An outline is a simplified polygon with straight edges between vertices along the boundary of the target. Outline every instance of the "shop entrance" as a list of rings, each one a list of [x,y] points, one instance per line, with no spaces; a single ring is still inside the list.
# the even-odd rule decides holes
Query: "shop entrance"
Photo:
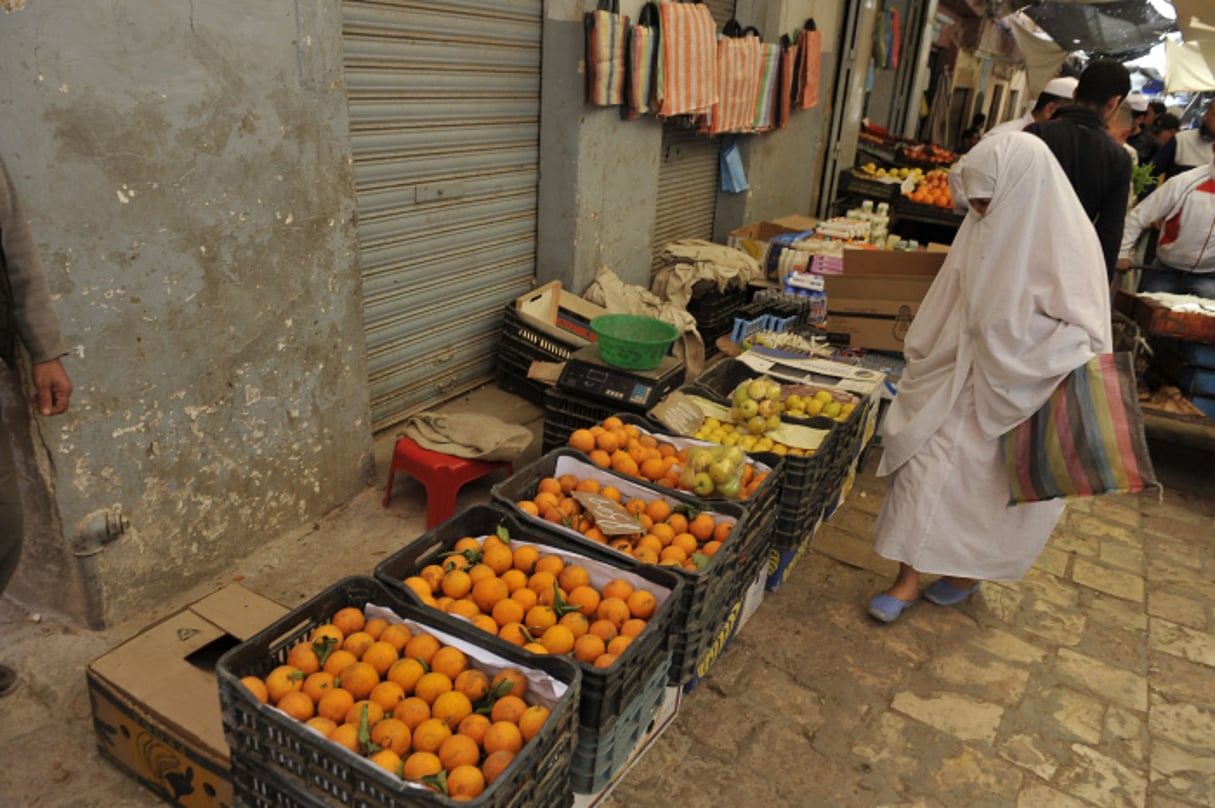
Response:
[[[491,380],[504,304],[531,289],[535,268],[540,109],[542,0],[447,0],[443,3],[376,3],[347,0],[342,4],[344,61],[353,154],[371,410],[375,431],[396,424],[413,412]]]

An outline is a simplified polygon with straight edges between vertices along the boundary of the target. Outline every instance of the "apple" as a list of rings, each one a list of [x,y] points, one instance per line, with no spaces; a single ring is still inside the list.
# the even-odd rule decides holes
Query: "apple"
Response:
[[[743,420],[751,419],[759,413],[759,402],[753,399],[748,399],[740,404],[738,408]]]
[[[767,384],[761,379],[753,379],[748,383],[746,387],[748,395],[753,399],[759,400],[764,398],[767,390]]]
[[[753,435],[758,435],[763,433],[767,428],[767,420],[761,416],[755,415],[746,421],[747,430]]]
[[[712,463],[709,467],[709,474],[715,483],[719,485],[732,478],[738,476],[736,464],[727,459],[723,458],[719,458]]]
[[[833,401],[824,405],[822,410],[822,414],[833,419],[840,414],[842,407],[838,402]]]
[[[728,498],[738,498],[741,488],[741,479],[735,478],[718,484],[717,491],[721,496]]]
[[[778,429],[782,423],[779,415],[776,414],[766,417],[766,426],[765,431]]]
[[[758,413],[767,419],[773,415],[779,415],[783,408],[780,402],[772,399],[765,399],[758,404]]]
[[[805,414],[810,417],[818,416],[821,412],[824,406],[824,402],[817,398],[806,400],[805,407]]]
[[[732,403],[736,406],[752,397],[748,394],[747,384],[741,384],[733,390]]]
[[[728,459],[737,466],[743,464],[746,460],[744,452],[736,447],[731,447],[722,452],[722,459]]]
[[[781,397],[781,385],[775,381],[770,380],[765,383],[765,397],[770,400],[779,401]]]
[[[787,411],[801,410],[804,409],[803,401],[801,396],[795,393],[788,396],[784,401],[784,406]]]
[[[702,497],[707,497],[712,493],[716,485],[708,472],[701,472],[694,475],[692,489],[695,494]]]

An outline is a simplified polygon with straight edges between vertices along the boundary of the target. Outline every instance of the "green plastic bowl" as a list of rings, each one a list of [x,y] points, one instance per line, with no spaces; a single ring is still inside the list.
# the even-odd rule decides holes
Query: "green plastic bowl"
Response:
[[[633,370],[647,370],[657,368],[680,333],[676,327],[651,317],[627,314],[612,314],[594,318],[589,325],[596,338],[601,358],[608,364],[619,368]]]

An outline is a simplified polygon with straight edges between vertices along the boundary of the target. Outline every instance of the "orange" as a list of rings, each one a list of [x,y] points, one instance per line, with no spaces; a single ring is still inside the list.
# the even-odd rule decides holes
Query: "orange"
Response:
[[[282,665],[275,668],[265,679],[265,685],[270,703],[276,704],[286,693],[302,689],[304,677],[303,673],[293,666],[287,665]]]
[[[521,588],[526,587],[528,578],[527,574],[520,570],[512,567],[499,576],[502,581],[507,584],[508,589],[511,594]]]
[[[618,657],[622,655],[632,641],[633,637],[621,634],[611,640],[607,645],[607,652]]]
[[[437,752],[444,768],[450,771],[458,766],[467,765],[474,765],[480,760],[480,749],[478,743],[467,735],[459,734],[453,734],[442,742]]]
[[[500,697],[507,694],[513,695],[522,699],[526,698],[528,683],[525,675],[520,671],[514,668],[505,668],[496,675],[491,681],[491,692],[495,692]],[[508,689],[499,689],[499,685],[504,682],[510,682],[512,686]]]
[[[563,491],[562,486],[559,480],[553,477],[545,477],[540,480],[537,487],[537,491],[560,495]]]
[[[344,723],[346,714],[355,702],[354,697],[347,691],[341,688],[330,690],[323,694],[316,707],[316,714],[334,721],[339,724]]]
[[[688,531],[700,542],[708,541],[713,535],[713,533],[716,528],[716,523],[710,514],[702,512],[695,517],[688,525]]]
[[[656,523],[665,521],[671,515],[671,506],[665,500],[659,499],[653,499],[646,507],[646,514]]]
[[[338,676],[341,688],[347,691],[357,699],[362,699],[367,697],[375,686],[380,680],[379,674],[371,664],[362,661],[356,662],[342,670]]]
[[[482,794],[486,786],[486,782],[483,772],[477,766],[473,764],[461,765],[449,770],[446,778],[447,794],[454,800],[460,802],[473,800]]]
[[[727,539],[734,527],[733,523],[727,521],[723,521],[716,525],[711,539],[718,542],[723,542]]]
[[[542,492],[535,495],[534,501],[542,514],[549,510],[557,507],[560,500],[557,494],[549,492]]]
[[[431,708],[432,717],[443,721],[450,727],[454,728],[465,718],[472,713],[473,705],[470,699],[465,694],[452,690],[440,694],[435,700]]]
[[[639,562],[647,564],[658,564],[660,560],[659,552],[649,546],[639,546],[634,549],[633,555]]]
[[[472,588],[472,581],[468,572],[461,569],[447,571],[441,583],[441,591],[446,595],[455,599],[464,598]]]
[[[587,616],[579,612],[570,612],[565,614],[558,620],[558,624],[569,629],[573,635],[575,639],[586,634],[589,629],[590,621]]]
[[[589,459],[597,466],[608,469],[611,465],[611,455],[607,452],[597,448],[589,453]]]
[[[674,564],[681,564],[689,558],[688,553],[681,547],[673,544],[663,549],[659,555],[660,563],[669,561]]]
[[[604,640],[595,634],[588,633],[576,639],[573,652],[575,659],[591,665],[596,658],[606,651],[606,645]]]
[[[623,429],[625,425],[620,417],[614,416],[609,416],[602,421],[602,425],[605,429],[610,430]]]
[[[315,716],[305,721],[306,725],[317,731],[323,736],[328,737],[338,726],[335,722],[328,718],[320,716]]]
[[[524,546],[520,546],[513,549],[513,567],[527,575],[531,576],[535,564],[539,557],[539,553],[535,547]]]
[[[412,730],[424,721],[431,717],[430,704],[415,696],[402,700],[393,710],[392,717],[402,721]]]
[[[390,749],[382,749],[368,756],[368,760],[389,772],[394,774],[398,774],[401,768],[402,762],[399,755]]]
[[[629,619],[631,615],[626,601],[613,597],[609,597],[602,600],[597,610],[598,619],[610,621],[618,631],[625,621]]]
[[[517,722],[524,742],[528,742],[538,734],[551,713],[550,709],[543,705],[537,704],[528,707]]]
[[[492,609],[491,615],[497,626],[503,626],[509,623],[521,623],[525,617],[526,611],[522,605],[510,596],[495,603]]]
[[[651,457],[643,461],[640,465],[640,472],[643,477],[650,480],[657,480],[661,478],[666,474],[667,466],[660,458]]]
[[[556,624],[547,628],[539,639],[539,643],[546,648],[549,653],[561,655],[567,654],[573,650],[575,639],[573,632],[566,626]]]
[[[609,546],[618,551],[626,554],[631,555],[633,551],[633,547],[631,541],[626,538],[619,538],[612,540],[609,544]]]
[[[539,516],[539,508],[534,501],[528,500],[523,500],[515,503],[516,507],[525,512],[533,516]]]
[[[439,649],[432,658],[430,664],[432,672],[441,673],[453,680],[468,667],[468,660],[464,652],[453,646],[446,646]]]
[[[315,710],[314,700],[302,692],[292,690],[283,695],[276,705],[284,713],[298,721],[306,721],[313,717]]]
[[[359,730],[359,726],[352,724],[341,724],[336,726],[328,735],[328,739],[339,745],[344,747],[357,754],[361,754],[361,748],[358,740]]]
[[[489,754],[499,751],[506,751],[517,753],[522,749],[523,743],[522,735],[517,725],[508,721],[496,721],[486,731],[483,744],[485,751]]]
[[[699,542],[691,533],[683,533],[676,536],[668,547],[673,546],[683,551],[684,555],[689,557],[699,549]]]
[[[602,596],[605,598],[611,597],[625,600],[634,592],[634,587],[628,580],[618,578],[610,581],[605,585],[602,591]]]
[[[358,631],[348,635],[342,645],[342,649],[350,652],[360,659],[366,651],[375,641],[367,632]]]
[[[265,684],[259,677],[253,676],[246,676],[241,679],[242,684],[251,692],[258,701],[264,704],[269,701],[269,695]]]
[[[435,591],[426,580],[419,576],[409,576],[403,580],[404,585],[408,588],[421,599],[432,597]]]
[[[326,644],[334,648],[339,648],[345,637],[343,632],[335,626],[331,624],[324,624],[319,626],[312,632],[309,641],[315,645],[322,644]]]
[[[550,571],[538,570],[531,574],[528,580],[527,588],[539,596],[551,593],[556,582],[556,575]]]
[[[487,674],[480,670],[473,668],[467,668],[458,675],[453,681],[453,690],[463,694],[471,701],[478,701],[488,693],[490,686],[490,680]]]
[[[618,473],[635,477],[640,476],[640,470],[637,462],[628,453],[618,452],[611,456],[611,468]]]
[[[345,607],[336,612],[330,622],[339,629],[346,637],[353,633],[362,630],[365,624],[365,619],[362,609],[355,607]]]
[[[377,704],[387,713],[391,713],[398,703],[405,698],[405,692],[399,684],[389,681],[383,681],[376,685],[369,694],[368,699]]]
[[[404,658],[399,660],[390,667],[386,675],[386,680],[397,683],[407,695],[413,692],[417,682],[426,672],[425,666],[416,658]]]
[[[412,733],[412,748],[416,751],[436,753],[444,741],[452,735],[452,731],[444,721],[432,717],[424,721],[415,728]]]
[[[619,449],[620,444],[616,434],[606,431],[597,435],[596,442],[596,446],[598,450],[610,456]]]
[[[446,675],[436,671],[432,671],[423,675],[418,681],[415,686],[414,694],[428,703],[432,705],[432,714],[434,704],[439,695],[451,691],[453,687],[453,681]]]
[[[480,610],[485,613],[490,613],[496,603],[509,597],[511,591],[505,581],[497,577],[490,577],[477,582],[473,587],[471,595],[473,601]]]
[[[459,616],[471,621],[475,617],[483,613],[475,602],[467,597],[459,600],[455,600],[451,602],[446,610],[450,614]]]
[[[474,587],[479,582],[488,578],[496,578],[497,574],[492,568],[482,562],[474,565],[467,570],[468,575],[471,582]]]
[[[711,558],[717,553],[721,546],[721,542],[714,540],[705,543],[699,550],[700,553],[705,556]]]
[[[686,532],[688,527],[688,519],[681,513],[675,512],[665,521],[672,529],[676,533]]]
[[[571,433],[568,443],[573,448],[584,453],[588,453],[596,447],[596,440],[594,435],[587,429],[579,429]]]
[[[488,755],[482,766],[482,770],[487,784],[491,784],[508,768],[515,758],[517,753],[511,752],[504,750],[500,750]]]
[[[490,716],[492,722],[508,721],[517,724],[520,717],[528,706],[522,698],[508,694],[501,697],[494,702]]]
[[[575,490],[582,492],[598,494],[601,490],[601,485],[599,481],[593,478],[586,478],[579,482]]]
[[[414,635],[407,643],[403,653],[403,657],[417,658],[429,665],[431,660],[441,645],[439,641],[431,635],[423,633]]]
[[[390,624],[385,618],[378,617],[368,620],[365,624],[363,630],[377,640],[379,640],[382,633]]]
[[[410,750],[412,734],[410,727],[398,718],[387,718],[375,724],[370,733],[371,741],[376,745],[390,750],[398,756]]]
[[[306,675],[314,673],[320,670],[320,662],[316,651],[311,643],[303,642],[292,647],[288,653],[285,663],[296,668]]]
[[[533,573],[544,572],[550,572],[555,577],[561,573],[565,566],[565,562],[560,556],[553,554],[546,554],[538,558],[534,566]]]
[[[314,703],[318,702],[325,692],[335,687],[335,675],[322,671],[318,671],[304,678],[302,690]]]
[[[385,642],[392,646],[398,654],[402,651],[408,641],[412,637],[412,633],[406,626],[399,624],[395,624],[387,626],[380,634],[377,641],[381,642]]]
[[[548,628],[556,624],[557,620],[557,613],[551,606],[540,603],[528,610],[525,618],[524,623],[528,630],[534,633],[541,633]]]
[[[498,633],[500,638],[514,645],[521,647],[530,642],[528,632],[522,623],[512,622],[502,626]]]
[[[649,549],[655,554],[659,553],[665,545],[662,539],[654,533],[648,533],[637,541],[635,549]],[[666,544],[670,543],[669,538]],[[659,527],[656,524],[655,528]]]
[[[657,601],[653,594],[645,590],[635,590],[632,594],[628,596],[626,603],[632,617],[647,620],[653,615],[657,607]]]
[[[382,641],[376,641],[368,647],[361,657],[361,661],[368,663],[376,670],[378,675],[383,677],[391,666],[398,660],[398,651],[389,643]]]
[[[631,618],[621,625],[619,634],[635,638],[641,634],[645,629],[647,625],[645,620],[638,618]]]
[[[591,623],[588,633],[598,637],[606,643],[618,635],[619,631],[618,627],[609,620],[601,619],[597,619]]]
[[[465,570],[473,566],[465,554],[457,554],[445,557],[442,563],[442,567],[445,573],[456,569]]]
[[[583,566],[572,564],[564,567],[558,575],[557,580],[561,589],[568,593],[580,586],[588,586],[590,582],[589,573]]]
[[[361,700],[354,703],[348,710],[344,718],[345,722],[360,725],[365,713],[367,726],[371,727],[383,720],[385,714],[382,707],[368,700]]]
[[[606,498],[620,504],[622,497],[621,492],[615,487],[610,485],[603,486],[599,493]]]
[[[534,654],[545,654],[549,653],[547,648],[537,641],[531,641],[522,646],[524,650]]]
[[[490,634],[496,634],[499,628],[495,620],[490,615],[479,614],[470,619],[474,626]]]
[[[443,770],[442,764],[437,755],[429,752],[415,752],[405,759],[402,765],[401,776],[405,779],[419,782],[422,778],[436,774]]]
[[[491,569],[497,576],[501,576],[513,567],[513,553],[509,546],[502,544],[498,544],[491,547],[484,548],[482,562]]]
[[[592,665],[596,668],[605,668],[611,666],[617,659],[616,655],[609,653],[605,653],[598,658]]]
[[[459,723],[457,733],[471,738],[476,742],[479,747],[482,744],[485,732],[492,723],[488,717],[480,713],[472,713]]]

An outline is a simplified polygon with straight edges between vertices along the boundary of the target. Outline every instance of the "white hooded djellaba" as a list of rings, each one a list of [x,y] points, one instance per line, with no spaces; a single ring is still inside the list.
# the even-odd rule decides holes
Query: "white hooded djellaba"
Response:
[[[986,215],[970,209],[940,271],[915,316],[903,347],[908,363],[881,429],[884,449],[878,475],[893,475],[877,523],[877,553],[926,573],[992,580],[1019,580],[1043,548],[1066,505],[1062,500],[1008,506],[1009,489],[997,438],[1041,408],[1063,377],[1095,355],[1111,350],[1110,304],[1103,254],[1094,229],[1051,151],[1034,135],[1017,133],[980,142],[967,156],[961,179],[968,199],[991,199]]]

